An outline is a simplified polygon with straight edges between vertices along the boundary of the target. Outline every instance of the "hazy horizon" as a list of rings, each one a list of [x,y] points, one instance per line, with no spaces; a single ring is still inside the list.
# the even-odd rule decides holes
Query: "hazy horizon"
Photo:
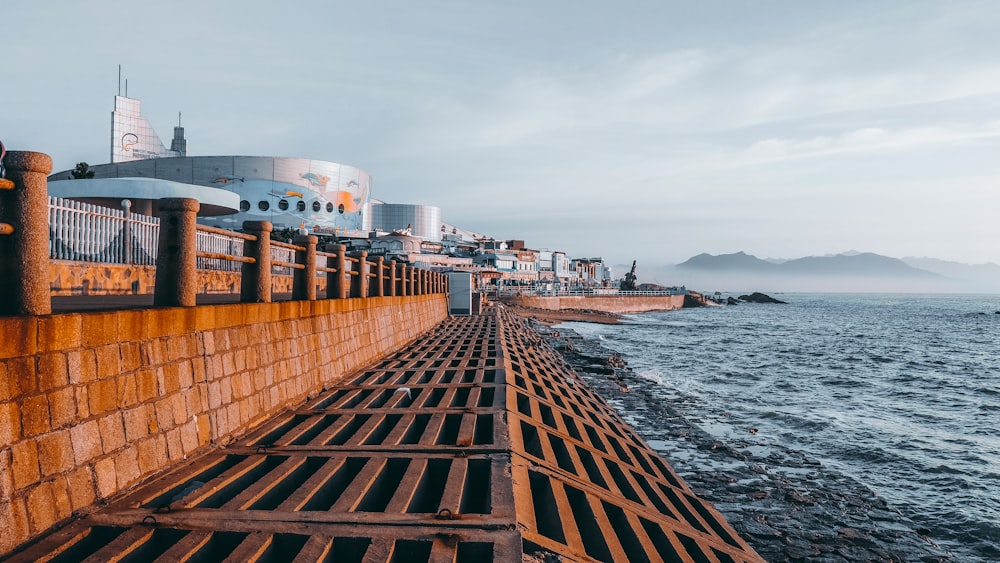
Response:
[[[359,166],[374,175],[373,196],[384,201],[438,205],[444,221],[501,238],[524,239],[531,248],[562,250],[573,256],[602,256],[611,263],[677,263],[697,254],[746,252],[763,258],[834,254],[850,249],[896,257],[921,256],[972,264],[1000,263],[1000,171],[996,164],[1000,142],[1000,8],[991,3],[888,0],[880,3],[684,2],[423,3],[213,2],[178,1],[169,5],[55,0],[4,6],[5,89],[0,95],[0,138],[10,150],[38,150],[54,156],[56,171],[108,161],[111,112],[121,64],[129,95],[142,101],[143,113],[166,141],[182,111],[190,155],[266,155],[314,158]]]

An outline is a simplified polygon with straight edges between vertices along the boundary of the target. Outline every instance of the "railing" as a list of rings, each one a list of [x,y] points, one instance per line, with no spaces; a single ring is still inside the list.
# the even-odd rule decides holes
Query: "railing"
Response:
[[[497,297],[535,296],[546,297],[572,297],[643,296],[661,296],[684,295],[689,294],[688,290],[681,288],[668,288],[664,290],[648,291],[627,291],[605,288],[595,288],[549,289],[534,287],[505,287],[497,289]]]
[[[49,225],[49,254],[51,259],[124,264],[155,265],[159,227],[158,219],[121,210],[49,196],[48,201]]]
[[[290,244],[270,240],[272,225],[268,222],[245,221],[242,234],[196,224],[198,201],[185,198],[163,198],[158,203],[160,219],[130,214],[127,204],[122,211],[47,196],[47,175],[53,169],[50,156],[40,153],[19,151],[0,157],[9,178],[0,178],[0,291],[0,315],[42,315],[51,313],[50,259],[58,259],[155,265],[154,306],[195,306],[199,268],[234,272],[240,270],[240,302],[271,302],[273,269],[292,273],[292,300],[316,300],[319,275],[326,275],[327,298],[422,295],[448,293],[448,283],[445,275],[378,257],[370,262],[365,251],[348,258],[345,245],[333,245],[330,252],[317,252],[317,236],[300,235]]]

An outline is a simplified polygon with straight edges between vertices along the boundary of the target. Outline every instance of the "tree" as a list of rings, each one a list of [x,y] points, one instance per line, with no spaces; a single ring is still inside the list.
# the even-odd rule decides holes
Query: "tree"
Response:
[[[89,169],[89,164],[85,162],[79,162],[76,166],[71,172],[72,178],[75,179],[89,179],[94,177],[95,172]]]

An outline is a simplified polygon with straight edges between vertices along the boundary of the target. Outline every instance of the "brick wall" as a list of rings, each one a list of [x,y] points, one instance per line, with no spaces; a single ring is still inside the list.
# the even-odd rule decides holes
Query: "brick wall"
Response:
[[[152,294],[154,290],[155,274],[155,266],[128,265],[52,260],[49,269],[49,284],[52,295],[60,296],[77,295],[99,295]],[[206,270],[198,270],[198,293],[240,293],[241,276],[239,272],[229,272]],[[272,275],[272,291],[276,293],[292,293],[292,275]],[[318,291],[326,291],[326,276],[319,276],[316,280]]]
[[[273,413],[299,403],[328,384],[413,340],[447,316],[446,295],[223,305],[21,317],[0,317],[0,555],[87,506],[133,485],[189,455],[243,433]]]

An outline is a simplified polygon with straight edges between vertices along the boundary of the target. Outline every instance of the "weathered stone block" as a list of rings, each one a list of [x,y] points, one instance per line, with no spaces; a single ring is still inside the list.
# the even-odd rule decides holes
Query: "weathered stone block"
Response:
[[[15,490],[20,490],[25,488],[34,483],[38,482],[40,475],[37,444],[36,440],[26,440],[11,445],[11,452],[12,460],[11,467],[14,486]]]
[[[118,405],[118,400],[117,385],[115,379],[103,379],[87,384],[88,403],[91,414],[95,415],[107,412],[116,409]]]
[[[52,493],[51,483],[47,482],[40,484],[29,491],[27,497],[27,508],[30,526],[30,533],[35,534],[42,532],[52,526],[56,521],[56,508],[54,499]]]
[[[126,443],[125,438],[124,426],[120,412],[114,412],[103,417],[98,420],[101,436],[103,453],[107,454],[111,453],[123,447]]]
[[[85,348],[93,348],[115,344],[120,340],[120,336],[118,332],[118,324],[119,312],[96,312],[81,315],[82,325],[81,345]]]
[[[83,326],[82,315],[78,314],[57,314],[57,315],[38,317],[38,352],[61,351],[80,347],[82,343]]]
[[[100,428],[97,421],[91,420],[74,426],[69,429],[72,445],[74,457],[74,461],[76,465],[82,465],[91,461],[101,455],[103,451],[100,433]]]
[[[74,466],[74,455],[69,430],[63,430],[41,436],[38,440],[38,446],[39,464],[43,478],[66,471]]]
[[[0,360],[8,358],[31,355],[37,353],[37,336],[38,328],[37,321],[38,317],[30,316],[12,316],[8,317],[0,317],[0,334],[5,335],[0,341]]]
[[[97,493],[100,498],[106,498],[117,492],[118,483],[114,461],[113,457],[108,456],[98,460],[94,465],[94,474],[97,486]]]
[[[135,446],[126,448],[114,456],[114,463],[117,481],[117,487],[121,490],[138,480],[140,473],[137,449]]]
[[[50,411],[50,419],[52,428],[61,428],[73,424],[79,420],[76,406],[76,397],[75,388],[68,386],[56,390],[48,394],[48,399]]]
[[[87,466],[78,468],[70,472],[66,476],[66,480],[68,491],[71,510],[78,510],[89,506],[95,502],[96,498],[96,490],[91,467]]]
[[[9,444],[21,438],[21,421],[20,408],[16,402],[8,402],[4,403],[0,403],[0,444]]]
[[[45,395],[35,395],[24,399],[21,405],[21,424],[23,435],[27,437],[37,436],[46,433],[51,429],[49,406],[48,401]]]
[[[104,379],[119,376],[122,372],[121,357],[118,343],[116,343],[99,346],[94,349],[97,359],[97,375],[98,379]]]

